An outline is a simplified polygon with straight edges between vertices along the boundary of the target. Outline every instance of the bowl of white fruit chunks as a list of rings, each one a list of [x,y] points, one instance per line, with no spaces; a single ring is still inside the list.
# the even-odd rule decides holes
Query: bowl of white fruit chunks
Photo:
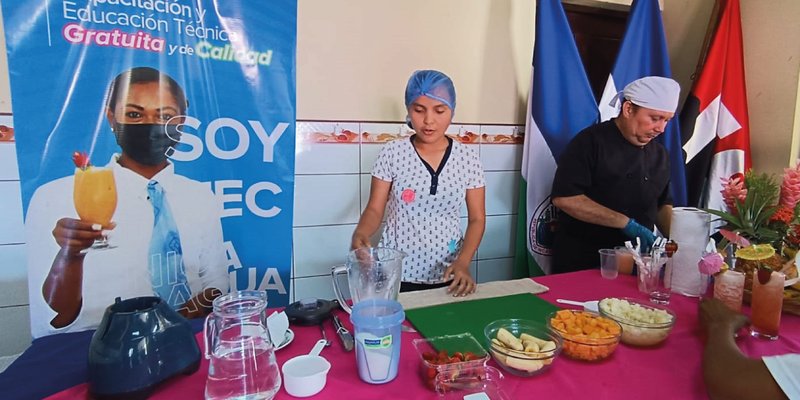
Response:
[[[533,321],[518,319],[500,319],[492,322],[485,327],[484,331],[490,353],[497,364],[508,373],[519,376],[533,376],[548,370],[561,351],[562,345],[561,338],[549,332],[545,326]]]
[[[648,303],[642,300],[626,297],[620,298],[604,298],[599,303],[599,310],[601,315],[612,319],[620,324],[622,328],[621,342],[631,346],[656,346],[663,342],[669,335],[674,325],[676,318],[675,313],[666,307]]]

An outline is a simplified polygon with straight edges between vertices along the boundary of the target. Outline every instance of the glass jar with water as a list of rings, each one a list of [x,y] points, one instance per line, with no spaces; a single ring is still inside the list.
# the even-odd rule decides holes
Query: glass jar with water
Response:
[[[204,398],[211,400],[224,399],[256,400],[273,398],[281,387],[281,379],[272,343],[269,336],[266,324],[266,316],[267,296],[265,292],[255,291],[238,291],[215,299],[213,303],[213,312],[207,317],[204,330],[205,344],[205,356],[210,362]]]

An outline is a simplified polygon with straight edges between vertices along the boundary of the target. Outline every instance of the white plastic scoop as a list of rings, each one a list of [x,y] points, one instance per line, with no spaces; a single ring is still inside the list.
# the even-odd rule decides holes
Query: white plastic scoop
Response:
[[[556,302],[564,304],[574,305],[579,306],[583,306],[584,310],[593,312],[597,313],[599,310],[599,301],[595,300],[596,301],[590,301],[582,302],[570,300],[562,299],[557,299]]]
[[[297,356],[289,360],[282,366],[284,387],[289,394],[295,397],[308,397],[317,394],[323,389],[326,384],[327,374],[331,367],[331,365],[326,359],[319,355],[323,348],[326,346],[327,340],[322,339],[317,341],[315,345],[309,354]]]

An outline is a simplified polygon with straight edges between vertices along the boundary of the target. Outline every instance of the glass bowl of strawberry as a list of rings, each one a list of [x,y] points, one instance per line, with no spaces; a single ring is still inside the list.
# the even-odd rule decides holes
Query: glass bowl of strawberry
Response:
[[[475,338],[470,333],[461,333],[463,334],[439,336],[430,338],[416,339],[412,342],[420,358],[419,375],[427,387],[432,390],[436,390],[436,384],[437,376],[441,374],[440,380],[451,381],[469,379],[474,376],[476,380],[482,379],[481,374],[485,374],[485,366],[489,359],[489,355]]]

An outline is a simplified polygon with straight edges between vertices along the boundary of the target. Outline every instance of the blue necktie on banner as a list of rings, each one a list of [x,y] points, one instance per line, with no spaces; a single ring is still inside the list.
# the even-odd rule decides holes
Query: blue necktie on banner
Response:
[[[630,12],[625,33],[615,63],[599,104],[601,120],[605,121],[617,116],[617,109],[609,105],[611,99],[629,83],[641,77],[652,76],[672,77],[661,15],[657,0],[634,0]],[[686,206],[687,200],[685,170],[679,121],[676,117],[667,124],[666,131],[656,139],[665,147],[668,152],[670,161],[672,197],[675,206]]]
[[[560,0],[538,0],[537,4],[535,44],[533,62],[532,87],[529,96],[529,113],[527,121],[521,172],[520,205],[514,275],[518,277],[534,276],[549,272],[556,211],[550,200],[550,193],[558,159],[567,145],[578,132],[598,121],[599,112],[567,19]]]
[[[153,207],[154,217],[154,223],[150,246],[149,271],[154,292],[176,310],[181,307],[190,299],[190,291],[188,286],[182,259],[182,250],[178,231],[168,203],[165,201],[163,187],[156,181],[150,181],[147,186],[149,199]]]

